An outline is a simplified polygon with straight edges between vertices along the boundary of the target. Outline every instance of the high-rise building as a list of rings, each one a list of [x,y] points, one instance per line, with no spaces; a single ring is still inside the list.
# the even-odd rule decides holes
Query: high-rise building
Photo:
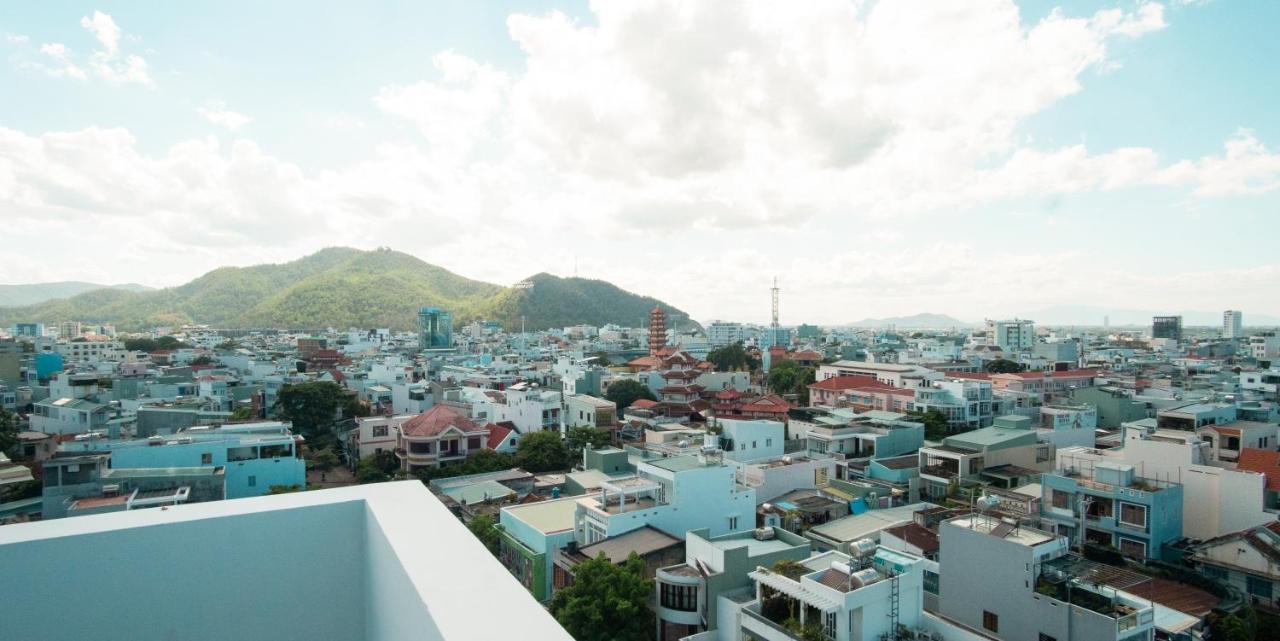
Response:
[[[1158,316],[1153,317],[1152,330],[1152,339],[1171,339],[1176,341],[1181,340],[1182,334],[1182,316]]]
[[[652,356],[656,355],[659,350],[665,346],[667,342],[666,325],[666,315],[660,306],[656,306],[650,311],[648,344],[649,350],[649,354]]]
[[[436,307],[421,307],[418,312],[419,340],[420,349],[446,349],[452,347],[452,317],[450,312]]]
[[[1000,321],[986,320],[987,335],[991,341],[1005,351],[1017,351],[1031,349],[1035,342],[1035,329],[1033,321],[1027,320],[1014,319]]]
[[[1228,310],[1223,313],[1223,325],[1222,334],[1223,338],[1232,339],[1238,339],[1243,338],[1242,321],[1242,312],[1238,310]]]
[[[729,345],[740,342],[746,341],[746,329],[743,325],[739,323],[720,321],[714,321],[707,326],[707,333],[708,343],[714,348]]]

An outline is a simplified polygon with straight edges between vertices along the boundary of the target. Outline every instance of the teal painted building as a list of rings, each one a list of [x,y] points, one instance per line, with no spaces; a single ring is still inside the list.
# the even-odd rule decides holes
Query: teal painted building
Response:
[[[1182,537],[1183,507],[1183,488],[1181,484],[1137,476],[1134,466],[1122,463],[1100,462],[1064,457],[1062,470],[1042,475],[1041,520],[1046,528],[1068,538],[1072,545],[1079,545],[1082,528],[1086,543],[1117,549],[1124,555],[1139,559],[1159,559],[1165,556],[1164,547]]]

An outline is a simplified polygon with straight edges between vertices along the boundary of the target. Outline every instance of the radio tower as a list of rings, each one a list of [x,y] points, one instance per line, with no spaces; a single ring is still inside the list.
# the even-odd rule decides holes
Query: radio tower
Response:
[[[776,275],[773,281],[773,287],[771,288],[772,308],[772,319],[771,326],[775,331],[775,337],[779,324],[779,290]]]

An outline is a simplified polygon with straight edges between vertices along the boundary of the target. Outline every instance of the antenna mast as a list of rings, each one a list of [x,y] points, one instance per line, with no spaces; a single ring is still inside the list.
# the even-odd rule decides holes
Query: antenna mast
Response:
[[[773,280],[773,287],[771,288],[772,316],[771,327],[776,330],[779,326],[779,290],[777,282],[777,277],[775,276]]]

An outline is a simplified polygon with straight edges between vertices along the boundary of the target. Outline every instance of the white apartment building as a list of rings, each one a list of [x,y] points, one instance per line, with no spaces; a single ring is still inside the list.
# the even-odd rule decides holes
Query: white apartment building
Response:
[[[119,341],[70,341],[56,343],[55,350],[66,359],[72,361],[85,362],[108,361],[114,362],[122,360],[125,351],[123,343]]]
[[[1274,331],[1268,331],[1253,335],[1249,339],[1249,346],[1250,354],[1254,359],[1274,358],[1280,355],[1280,334]]]
[[[1029,320],[1015,319],[1011,320],[986,320],[987,336],[991,344],[998,346],[1006,352],[1014,352],[1031,349],[1036,339],[1034,322]]]
[[[1226,310],[1223,314],[1222,338],[1235,339],[1243,338],[1242,319],[1242,312],[1238,310]]]
[[[879,363],[845,360],[840,360],[833,363],[819,365],[815,380],[820,381],[839,376],[866,376],[875,378],[879,382],[896,387],[922,387],[935,380],[943,378],[942,373],[917,365],[890,363]]]

